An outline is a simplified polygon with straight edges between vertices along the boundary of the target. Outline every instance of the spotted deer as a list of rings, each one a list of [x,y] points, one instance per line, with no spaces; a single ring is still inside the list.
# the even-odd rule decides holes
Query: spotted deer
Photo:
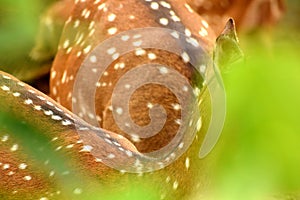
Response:
[[[51,87],[50,96],[68,109],[72,111],[72,102],[77,101],[76,97],[71,98],[76,74],[83,61],[96,46],[107,39],[119,33],[134,29],[153,27],[160,27],[178,31],[195,40],[195,44],[185,43],[186,47],[201,44],[206,52],[210,52],[214,44],[210,42],[211,38],[216,39],[213,30],[209,29],[207,22],[191,10],[189,6],[183,1],[160,2],[150,1],[127,1],[127,3],[120,1],[94,1],[91,7],[89,1],[75,1],[75,6],[66,22],[56,57],[51,70],[50,89]],[[117,81],[126,73],[137,65],[157,63],[170,67],[178,71],[191,82],[195,79],[200,79],[194,76],[196,74],[192,67],[185,64],[193,57],[201,57],[205,52],[192,52],[183,51],[181,56],[175,56],[157,49],[145,49],[141,48],[142,43],[148,40],[140,34],[136,34],[131,37],[125,34],[115,45],[132,45],[137,48],[134,51],[119,57],[118,46],[112,46],[105,50],[104,56],[116,58],[103,73],[103,75],[96,84],[96,110],[94,115],[84,109],[79,111],[78,115],[83,118],[96,118],[102,128],[127,136],[115,123],[112,114],[113,109],[110,100]],[[164,87],[153,84],[149,84],[137,89],[131,98],[131,104],[129,105],[130,113],[135,123],[141,126],[145,126],[150,123],[149,114],[149,110],[156,104],[164,105],[166,109],[166,113],[169,117],[163,129],[156,136],[145,139],[141,139],[138,135],[127,138],[132,141],[139,151],[144,152],[148,152],[159,149],[167,144],[174,135],[179,126],[180,110],[180,106],[174,95]],[[179,46],[182,39],[178,37],[175,33],[172,37],[179,40]],[[158,43],[162,42],[160,37],[151,43]],[[120,115],[124,107],[117,110]],[[204,58],[198,61],[203,62]],[[199,83],[198,88],[202,87]],[[191,55],[198,53],[200,55]],[[127,87],[131,87],[128,83]]]
[[[283,0],[226,0],[222,1],[218,0],[205,1],[199,0],[187,0],[190,6],[206,20],[217,32],[221,31],[220,24],[225,24],[227,19],[229,16],[235,19],[236,25],[240,32],[250,32],[256,29],[268,28],[277,23],[282,16],[285,10],[285,5]]]
[[[8,74],[1,72],[0,79],[1,112],[7,125],[1,125],[1,157],[0,164],[1,170],[0,195],[7,199],[77,199],[89,198],[95,193],[106,194],[108,190],[121,193],[128,187],[139,186],[146,189],[150,185],[155,199],[189,199],[207,189],[206,160],[200,160],[198,154],[210,121],[210,100],[207,85],[211,80],[205,79],[206,75],[238,59],[241,54],[238,44],[233,19],[229,20],[223,32],[218,37],[207,21],[198,14],[183,0],[162,1],[150,0],[74,0],[64,0],[55,5],[49,13],[53,15],[45,18],[48,30],[55,30],[57,17],[66,20],[60,39],[56,56],[51,69],[50,82],[50,97],[21,82]],[[146,127],[150,125],[162,124],[161,129],[154,135],[143,137],[143,129],[139,132],[130,132],[131,126]],[[119,95],[116,103],[122,103],[131,87],[135,89],[130,96],[128,107],[115,107],[112,96]],[[151,155],[170,144],[173,151],[157,157]],[[173,86],[182,82],[170,75],[174,70],[187,81],[178,88]],[[9,118],[22,122],[19,126],[29,130],[22,132],[9,123]],[[178,139],[176,133],[185,122],[189,124],[183,135]],[[29,145],[28,137],[44,141],[43,145]],[[158,110],[157,104],[164,106],[162,117],[167,116],[165,121],[153,111]],[[137,68],[134,80],[119,81]],[[122,119],[122,128],[115,121],[116,116],[123,116],[127,110],[129,115]],[[182,119],[183,106],[188,108],[188,121]],[[150,66],[155,73],[141,70],[136,66]],[[90,81],[91,73],[102,75],[96,82]],[[184,96],[183,104],[172,91],[177,91]],[[108,66],[101,73],[100,66],[108,60]],[[148,79],[147,84],[134,86],[133,84]],[[159,84],[157,80],[166,81],[171,87]],[[133,47],[121,54],[120,49],[125,49],[129,46]],[[81,71],[82,66],[89,70],[87,74]],[[194,112],[195,108],[200,108],[200,115]],[[118,92],[114,91],[120,84],[122,89]],[[193,138],[184,137],[194,132]],[[95,87],[94,93],[85,93]],[[134,29],[142,32],[130,34]],[[174,54],[171,50],[178,50],[179,54]],[[197,98],[189,98],[188,92]],[[96,104],[88,105],[89,99]],[[144,48],[145,42],[150,47]],[[132,123],[125,121],[132,118]],[[98,51],[99,46],[105,48]],[[181,149],[187,149],[179,154]],[[105,45],[112,38],[112,42]],[[56,165],[63,162],[62,166]]]

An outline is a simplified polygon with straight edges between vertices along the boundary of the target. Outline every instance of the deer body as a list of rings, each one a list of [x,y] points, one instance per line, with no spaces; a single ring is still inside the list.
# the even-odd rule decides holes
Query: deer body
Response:
[[[158,27],[172,29],[196,38],[201,45],[205,45],[206,51],[211,52],[216,37],[205,21],[198,14],[191,12],[184,1],[163,1],[163,3],[152,1],[151,2],[134,0],[128,1],[78,1],[75,5],[66,24],[61,40],[58,52],[51,71],[52,76],[50,84],[51,92],[51,96],[68,109],[72,110],[72,92],[75,77],[77,72],[83,61],[89,54],[91,50],[105,40],[121,32],[139,28]],[[96,103],[96,116],[87,116],[89,113],[80,112],[81,117],[90,117],[97,118],[101,127],[119,133],[123,132],[115,125],[112,115],[110,100],[117,81],[121,77],[128,71],[141,64],[158,63],[174,68],[191,81],[194,71],[180,58],[158,50],[140,48],[135,51],[129,53],[115,60],[108,68],[97,84]],[[132,140],[141,152],[147,152],[158,149],[165,145],[173,136],[178,126],[175,121],[180,117],[179,112],[180,109],[174,109],[178,103],[170,91],[158,86],[152,86],[148,85],[141,88],[132,96],[130,108],[134,122],[143,127],[149,123],[148,115],[150,105],[162,104],[166,107],[168,116],[173,116],[168,121],[161,133],[154,137],[137,142]],[[113,56],[118,54],[117,49],[113,46],[100,56]],[[148,38],[138,38],[130,41],[137,44]],[[119,45],[130,45],[130,42],[124,43]],[[157,37],[157,43],[162,42]],[[77,101],[74,97],[73,101]]]
[[[204,161],[198,159],[199,148],[208,126],[210,112],[208,94],[203,81],[196,71],[188,62],[195,58],[200,62],[206,63],[206,59],[198,60],[204,55],[212,56],[216,35],[210,28],[207,22],[197,14],[182,0],[163,1],[133,0],[76,0],[75,2],[65,0],[65,5],[72,8],[62,33],[56,57],[51,70],[50,86],[51,96],[56,102],[25,84],[6,74],[0,73],[0,94],[3,106],[14,101],[13,108],[9,108],[4,111],[29,125],[42,127],[39,133],[46,137],[45,141],[50,143],[48,150],[42,163],[34,157],[20,156],[11,150],[7,150],[8,146],[17,143],[21,146],[26,146],[19,137],[14,138],[14,130],[7,128],[3,130],[1,148],[0,176],[8,178],[0,182],[0,195],[13,199],[19,199],[23,197],[42,199],[81,199],[89,196],[89,192],[104,193],[108,190],[112,190],[117,193],[124,193],[124,187],[137,184],[143,188],[148,188],[150,184],[155,192],[155,199],[190,199],[193,195],[206,189],[206,165]],[[168,116],[166,123],[158,134],[149,138],[134,137],[121,130],[114,121],[113,112],[122,113],[122,111],[112,107],[111,97],[119,79],[139,64],[158,64],[169,66],[169,70],[174,69],[184,76],[193,87],[198,95],[198,102],[191,102],[200,108],[202,116],[194,120],[197,124],[197,133],[195,139],[191,141],[191,146],[176,160],[167,166],[163,165],[176,155],[171,154],[163,160],[157,161],[151,166],[152,159],[142,154],[155,151],[170,143],[179,127],[184,122],[179,121],[181,108],[177,98],[169,89],[157,84],[146,84],[136,90],[131,97],[129,105],[130,115],[134,123],[140,126],[145,126],[150,123],[149,113],[154,105],[159,104],[163,105]],[[82,64],[87,60],[92,63],[102,57],[114,57],[114,61],[110,64],[96,84],[95,103],[95,113],[89,113],[84,107],[80,107],[78,117],[71,112],[74,108],[72,104],[78,102],[80,97],[73,95],[75,80]],[[177,35],[166,35],[172,42],[165,41],[161,38],[151,39],[152,44],[166,44],[175,49],[181,46],[184,51],[179,55],[173,55],[160,49],[146,49],[140,48],[141,44],[147,40],[143,35],[136,35],[131,38],[124,37],[113,45],[125,46],[132,45],[137,49],[122,55],[118,55],[118,46],[112,46],[100,54],[92,55],[93,49],[108,39],[122,32],[146,27],[153,27],[171,29],[175,30],[194,40],[187,42]],[[160,170],[149,173],[128,173],[124,170],[119,171],[108,167],[106,163],[113,165],[117,163],[121,166],[133,166],[138,171],[145,168],[151,170],[152,166],[161,165]],[[62,154],[65,159],[65,172],[59,172],[49,153],[53,152],[54,157]],[[96,128],[86,123],[90,119],[96,119],[102,129]],[[202,47],[203,51],[185,51],[189,47],[197,44]],[[162,76],[170,72],[164,68],[158,68]],[[176,148],[183,148],[186,144],[180,141]],[[99,157],[95,157],[90,151],[96,151]],[[74,181],[77,174],[82,182]],[[13,143],[7,146],[9,137]],[[179,80],[169,79],[172,83]],[[148,76],[141,73],[139,77]],[[124,84],[125,89],[131,87]]]
[[[239,31],[248,32],[264,27],[268,28],[277,23],[284,13],[285,7],[283,0],[228,0],[224,1],[216,0],[207,1],[197,0],[186,0],[196,12],[202,15],[214,29],[218,33],[222,31],[222,27],[221,25],[226,23],[228,16],[234,18]]]

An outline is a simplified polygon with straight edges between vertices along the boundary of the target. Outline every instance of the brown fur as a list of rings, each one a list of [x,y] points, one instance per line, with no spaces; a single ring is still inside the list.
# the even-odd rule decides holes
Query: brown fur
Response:
[[[208,1],[198,0],[187,0],[193,9],[204,17],[214,29],[217,33],[221,33],[222,30],[229,17],[231,17],[235,20],[238,31],[251,31],[258,28],[267,27],[274,25],[282,16],[285,10],[284,0],[224,0],[212,0]]]
[[[167,144],[174,136],[178,127],[174,120],[180,118],[180,113],[173,110],[171,104],[178,102],[174,94],[160,86],[144,86],[134,93],[130,105],[130,112],[134,122],[140,125],[147,125],[149,122],[148,114],[149,110],[146,106],[148,102],[158,103],[163,105],[167,110],[168,116],[168,120],[164,128],[158,135],[148,139],[144,139],[140,142],[135,142],[125,133],[118,128],[108,108],[110,104],[110,100],[115,82],[127,71],[143,63],[158,63],[169,66],[175,69],[191,80],[194,73],[189,66],[182,61],[180,57],[158,51],[153,49],[152,53],[156,53],[158,59],[151,61],[145,56],[138,57],[131,53],[121,57],[108,67],[108,76],[101,78],[100,82],[104,81],[108,83],[112,81],[112,86],[101,87],[97,90],[96,97],[96,112],[102,119],[100,125],[104,128],[113,132],[122,134],[132,141],[141,152],[148,152],[159,149]],[[71,14],[74,18],[78,18],[82,25],[76,32],[72,32],[73,26],[66,26],[61,41],[61,45],[68,37],[72,41],[74,37],[79,30],[84,31],[92,19],[96,22],[95,29],[95,33],[91,38],[87,38],[86,44],[90,44],[94,47],[111,36],[106,34],[106,30],[113,25],[118,28],[118,32],[129,30],[136,28],[151,27],[160,27],[150,9],[144,5],[141,1],[133,0],[125,1],[106,1],[110,11],[106,13],[96,11],[96,7],[89,6],[89,1],[85,4],[77,4]],[[66,69],[68,76],[76,76],[77,71],[86,56],[77,57],[76,54],[82,47],[74,45],[70,54],[66,54],[64,49],[60,50],[57,55],[52,69],[57,75],[50,83],[51,88],[55,87],[58,93],[54,95],[52,90],[51,96],[68,109],[72,110],[71,99],[67,99],[68,94],[73,88],[73,81],[63,84],[59,83]],[[170,1],[175,10],[185,26],[190,29],[193,35],[198,36],[197,32],[201,27],[201,17],[195,13],[190,13],[184,6],[184,1],[179,1]],[[212,30],[208,29],[209,37],[198,38],[203,42],[205,48],[210,52],[212,51],[213,42],[216,36]],[[126,66],[124,70],[115,71],[112,66],[119,62],[124,62]],[[91,15],[88,19],[84,19],[80,14],[85,7],[91,10]],[[110,22],[106,21],[108,13],[115,13],[117,16],[115,22]],[[128,19],[131,14],[135,16],[134,20]],[[119,9],[119,3],[123,3],[124,8]],[[81,8],[79,5],[85,5]]]

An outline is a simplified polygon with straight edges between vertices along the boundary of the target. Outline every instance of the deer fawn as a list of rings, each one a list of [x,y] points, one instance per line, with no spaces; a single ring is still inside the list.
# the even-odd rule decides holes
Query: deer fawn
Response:
[[[1,125],[0,157],[0,196],[6,199],[81,199],[85,197],[92,197],[92,192],[105,193],[109,189],[115,192],[122,192],[126,186],[137,185],[146,188],[149,182],[155,193],[155,199],[190,199],[193,195],[206,189],[206,163],[198,158],[198,153],[209,125],[210,107],[209,92],[206,87],[210,80],[204,78],[217,66],[222,67],[239,58],[241,54],[236,36],[233,19],[229,20],[223,32],[218,37],[207,21],[198,14],[183,0],[162,1],[150,0],[65,0],[55,4],[44,19],[45,27],[51,31],[60,30],[61,21],[65,20],[56,56],[51,69],[49,97],[3,72],[0,75],[0,90],[2,113],[7,118],[21,121],[20,126],[29,130],[23,135],[11,124]],[[30,140],[34,142],[40,138],[45,146],[28,144]],[[121,79],[133,73],[133,77]],[[94,80],[95,74],[101,76]],[[30,130],[32,126],[38,130]],[[76,176],[81,176],[77,182]],[[149,71],[143,69],[145,65]],[[184,77],[183,81],[177,77]],[[56,165],[63,162],[63,166]],[[176,133],[181,133],[179,138]],[[194,111],[200,109],[199,113]]]

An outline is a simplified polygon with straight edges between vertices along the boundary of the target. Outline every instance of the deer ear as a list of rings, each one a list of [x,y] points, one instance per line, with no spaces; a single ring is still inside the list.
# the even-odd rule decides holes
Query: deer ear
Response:
[[[224,30],[223,31],[218,37],[216,40],[216,44],[215,46],[213,55],[214,63],[219,67],[220,71],[224,72],[224,71],[228,70],[229,66],[234,63],[241,60],[243,57],[243,53],[239,46],[239,42],[236,33],[235,25],[234,20],[230,18],[227,23]]]

